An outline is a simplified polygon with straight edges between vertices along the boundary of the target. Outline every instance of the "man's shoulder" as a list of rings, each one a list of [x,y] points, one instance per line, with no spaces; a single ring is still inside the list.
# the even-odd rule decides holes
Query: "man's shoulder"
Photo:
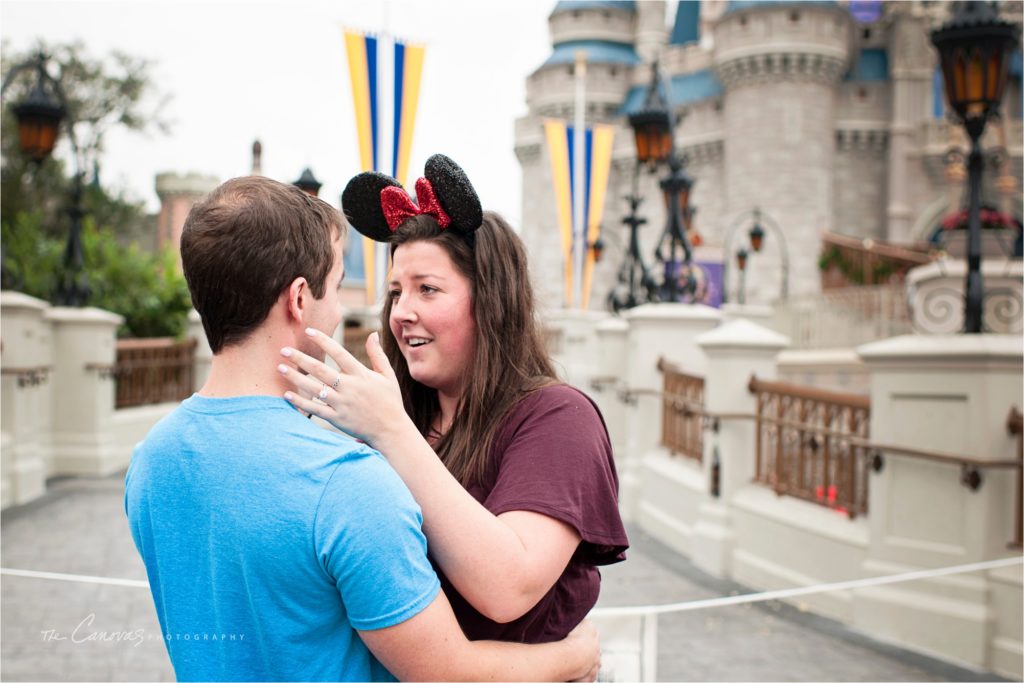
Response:
[[[232,455],[247,459],[252,463],[275,462],[285,466],[290,461],[304,469],[311,467],[331,468],[343,462],[383,460],[381,455],[365,444],[308,419],[286,402],[269,397],[244,397],[238,400],[229,399],[213,400],[194,395],[157,423],[137,447],[136,454],[171,452],[189,455],[214,454],[220,459],[229,460]]]

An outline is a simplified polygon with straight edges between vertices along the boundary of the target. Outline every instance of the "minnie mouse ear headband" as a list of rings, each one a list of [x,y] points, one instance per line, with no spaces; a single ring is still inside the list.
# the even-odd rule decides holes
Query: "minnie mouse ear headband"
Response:
[[[477,194],[462,168],[445,155],[435,154],[428,159],[425,165],[425,176],[418,179],[415,184],[417,203],[413,203],[412,199],[394,178],[380,173],[364,172],[351,179],[342,194],[342,204],[346,218],[355,229],[368,238],[381,242],[390,242],[392,234],[407,219],[420,214],[429,214],[435,218],[442,229],[451,229],[464,236],[472,245],[474,232],[483,223],[482,208]]]

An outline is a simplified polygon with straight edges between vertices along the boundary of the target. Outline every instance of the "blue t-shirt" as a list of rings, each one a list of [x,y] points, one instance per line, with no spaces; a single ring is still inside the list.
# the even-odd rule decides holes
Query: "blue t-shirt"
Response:
[[[394,680],[358,637],[356,630],[374,630],[401,623],[425,609],[439,593],[439,582],[428,561],[420,510],[406,487],[378,452],[311,423],[284,400],[264,395],[218,399],[194,395],[156,425],[135,451],[126,478],[125,507],[134,541],[144,561],[165,642],[178,680]]]

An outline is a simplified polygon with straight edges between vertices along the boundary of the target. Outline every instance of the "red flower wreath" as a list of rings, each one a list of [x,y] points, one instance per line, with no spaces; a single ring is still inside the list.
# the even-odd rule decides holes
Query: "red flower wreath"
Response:
[[[982,229],[1020,229],[1020,225],[1010,214],[997,211],[990,208],[980,208],[980,221]],[[941,227],[945,230],[966,230],[968,226],[968,209],[962,209],[945,216],[941,222]]]

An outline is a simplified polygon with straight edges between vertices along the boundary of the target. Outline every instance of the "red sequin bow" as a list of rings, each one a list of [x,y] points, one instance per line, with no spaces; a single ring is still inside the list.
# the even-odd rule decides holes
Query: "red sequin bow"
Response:
[[[381,205],[384,216],[390,230],[394,232],[401,223],[411,217],[422,214],[428,214],[434,216],[442,229],[447,228],[451,222],[451,218],[444,210],[438,200],[430,181],[422,177],[416,181],[415,186],[418,205],[414,204],[409,195],[400,186],[390,186],[381,191]]]

